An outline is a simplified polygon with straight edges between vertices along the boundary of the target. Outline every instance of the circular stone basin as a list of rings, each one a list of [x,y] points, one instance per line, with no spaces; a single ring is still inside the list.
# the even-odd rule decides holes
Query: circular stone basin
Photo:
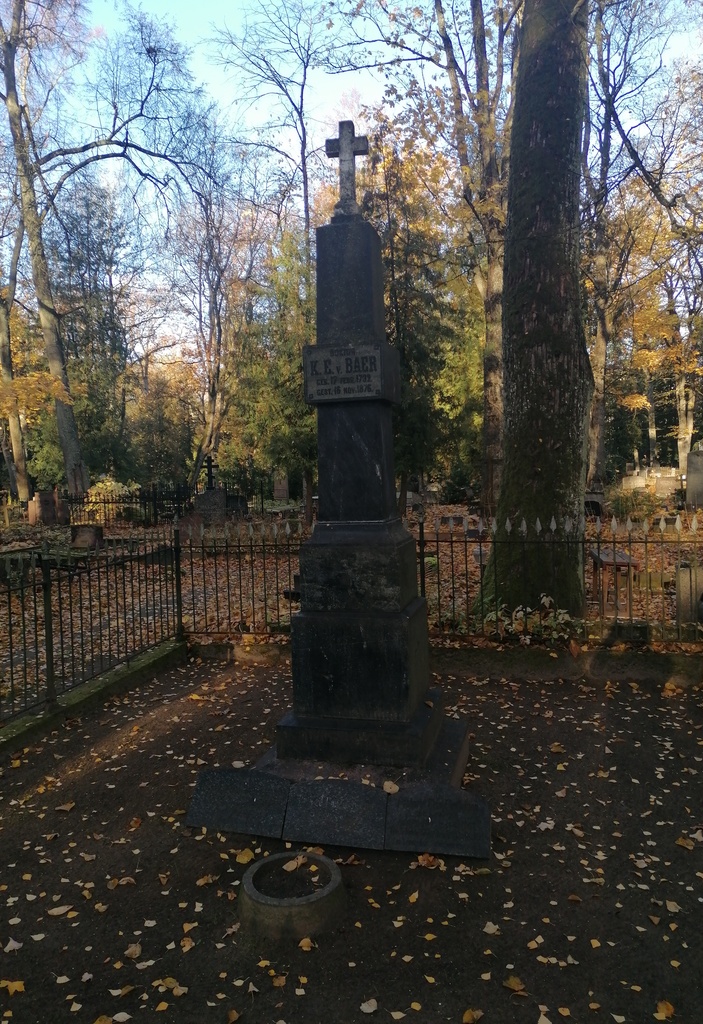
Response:
[[[251,865],[244,875],[238,901],[239,916],[243,926],[273,939],[310,937],[338,926],[346,901],[346,894],[338,866],[330,859],[319,854],[286,852],[265,858]],[[298,857],[300,863],[292,870],[284,870],[284,865],[293,865]]]

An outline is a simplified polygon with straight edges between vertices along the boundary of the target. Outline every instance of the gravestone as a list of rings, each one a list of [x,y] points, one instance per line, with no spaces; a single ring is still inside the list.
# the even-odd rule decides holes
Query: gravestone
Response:
[[[703,507],[703,451],[695,450],[688,453],[686,477],[686,504],[688,508],[699,508]]]
[[[292,709],[277,726],[276,744],[252,770],[280,782],[286,793],[286,808],[261,793],[267,807],[258,810],[271,834],[296,842],[327,843],[375,849],[444,853],[483,858],[490,854],[490,812],[485,800],[461,789],[468,752],[468,723],[445,717],[440,689],[429,686],[429,652],[426,603],[417,590],[415,542],[397,513],[393,456],[392,406],[400,400],[399,355],[385,340],[381,248],[377,233],[361,216],[354,194],[354,156],[368,152],[365,138],[355,138],[353,122],[340,122],[339,139],[326,143],[327,154],[340,157],[340,196],[331,223],[317,230],[317,344],[304,349],[305,398],[318,409],[318,517],[312,536],[300,549],[300,612],[291,618]],[[201,773],[187,819],[188,825],[248,832],[252,821],[244,778],[228,781],[211,770]],[[389,765],[398,784],[386,791]]]
[[[194,511],[201,516],[205,525],[210,526],[225,522],[227,507],[227,495],[224,489],[215,487],[214,472],[219,467],[210,454],[205,458],[206,478],[206,490],[194,496]]]
[[[340,158],[340,196],[331,222],[317,230],[317,344],[304,349],[305,399],[318,409],[318,518],[311,538],[300,551],[301,610],[292,620],[293,711],[277,726],[278,758],[314,758],[346,762],[406,765],[425,763],[444,718],[438,693],[428,698],[429,673],[426,603],[417,593],[415,544],[397,513],[393,456],[392,408],[400,397],[399,354],[385,340],[383,278],[380,240],[374,228],[362,218],[354,195],[354,157],[367,151],[367,139],[355,137],[352,122],[341,122],[339,139],[327,143],[327,153]]]
[[[287,473],[283,472],[274,473],[273,484],[273,497],[275,501],[289,501],[289,483]]]

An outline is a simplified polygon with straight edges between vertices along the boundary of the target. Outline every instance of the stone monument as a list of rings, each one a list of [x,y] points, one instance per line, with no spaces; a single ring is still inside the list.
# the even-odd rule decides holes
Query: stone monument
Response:
[[[300,612],[293,617],[291,641],[293,708],[277,726],[276,745],[252,769],[212,769],[201,773],[188,815],[188,824],[303,842],[486,858],[490,851],[490,813],[486,801],[460,788],[468,755],[468,722],[445,717],[440,688],[430,688],[426,603],[417,590],[415,541],[403,526],[396,507],[391,408],[400,395],[398,354],[385,340],[381,243],[373,227],[362,219],[355,197],[354,158],[368,151],[367,139],[355,137],[353,122],[339,124],[339,138],[327,142],[326,154],[340,158],[340,196],[330,224],[317,229],[317,343],[303,351],[305,398],[318,409],[318,519],[311,537],[300,549]],[[398,784],[384,787],[390,766]],[[366,786],[359,777],[358,765],[364,765]]]
[[[428,757],[443,720],[440,692],[427,695],[429,677],[426,603],[417,593],[415,544],[397,513],[393,451],[392,406],[400,400],[399,355],[385,340],[383,273],[380,240],[372,225],[363,220],[355,197],[355,156],[368,152],[367,139],[355,137],[353,122],[341,122],[338,139],[327,141],[326,152],[340,160],[340,196],[330,223],[317,229],[317,344],[304,348],[305,399],[318,409],[318,515],[313,535],[300,551],[301,610],[292,621],[293,710],[277,727],[277,757],[401,765],[423,765]]]

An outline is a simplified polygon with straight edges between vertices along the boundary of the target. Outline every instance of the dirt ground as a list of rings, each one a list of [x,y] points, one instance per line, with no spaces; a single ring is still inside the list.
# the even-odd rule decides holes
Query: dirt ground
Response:
[[[0,1018],[16,1024],[86,1023],[153,1019],[180,1024],[247,1022],[254,1024],[343,1024],[371,1020],[429,1024],[480,1020],[490,1024],[672,1020],[685,1024],[703,1021],[703,696],[699,690],[671,693],[621,680],[605,683],[476,679],[467,652],[466,670],[442,676],[449,714],[468,718],[473,736],[466,783],[489,800],[493,817],[493,853],[489,863],[427,857],[329,848],[324,852],[340,861],[349,907],[337,930],[301,947],[294,941],[276,945],[239,927],[237,891],[248,861],[285,849],[285,844],[249,836],[188,831],[183,820],[201,768],[254,762],[268,747],[292,694],[287,661],[274,667],[190,661],[4,759],[0,784]]]

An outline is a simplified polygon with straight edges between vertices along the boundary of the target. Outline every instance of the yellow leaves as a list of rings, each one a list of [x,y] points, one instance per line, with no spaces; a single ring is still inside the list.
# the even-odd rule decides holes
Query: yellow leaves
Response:
[[[60,805],[55,808],[55,811],[69,813],[75,806],[75,802],[67,802],[67,803]]]
[[[183,932],[186,934],[198,926],[197,922],[185,922],[182,926]]]
[[[275,975],[272,980],[273,987],[281,988],[286,985],[286,975]]]
[[[14,995],[16,993],[21,993],[25,992],[24,981],[19,980],[15,981],[4,980],[0,980],[0,988],[6,988],[10,996]]]
[[[311,951],[314,947],[313,941],[308,937],[303,937],[298,944],[299,948],[304,951],[307,952]]]
[[[299,854],[294,858],[286,862],[283,866],[283,870],[290,873],[296,870],[303,865],[307,863],[307,857],[303,854]]]
[[[462,1024],[476,1024],[484,1015],[480,1009],[467,1009],[462,1016]]]
[[[694,849],[695,845],[693,841],[683,836],[681,836],[675,840],[675,844],[690,851]]]
[[[392,795],[398,792],[399,788],[397,784],[390,780],[386,780],[383,784],[383,790],[387,793]]]
[[[436,935],[434,933],[428,932],[423,936],[426,941],[432,941],[436,939]]]
[[[499,926],[490,921],[487,921],[483,929],[483,932],[489,935],[496,935],[500,934],[500,930]]]
[[[431,985],[436,983],[435,982],[435,978],[432,976],[428,975],[424,975],[424,977],[427,983]]]
[[[168,1009],[168,1003],[164,1001],[162,1001],[154,1008],[158,1012],[164,1011]]]
[[[410,1005],[410,1008],[415,1011],[419,1012],[422,1008],[421,1004],[417,1001],[413,1001]]]
[[[594,938],[593,937],[590,941],[591,947],[594,949],[599,948],[601,944],[599,940]]]
[[[503,986],[510,990],[514,994],[519,995],[521,994],[526,995],[525,986],[519,977],[512,975],[502,982]]]
[[[208,874],[203,876],[196,881],[196,886],[201,887],[211,884],[218,880],[220,876],[212,874]]]
[[[62,916],[66,914],[72,910],[72,905],[60,905],[62,906],[53,907],[48,910],[47,913],[50,916]]]
[[[247,864],[254,859],[255,856],[252,850],[248,848],[242,850],[236,851],[236,862],[242,864]]]
[[[409,895],[408,900],[411,904],[413,904],[418,901],[419,896],[419,892],[420,891],[416,890],[414,892]]]
[[[666,900],[666,909],[671,913],[676,913],[680,912],[682,908],[674,901]]]
[[[227,1019],[227,1024],[235,1024],[240,1019],[240,1015],[235,1009],[229,1009]]]
[[[559,1007],[558,1012],[561,1016],[565,1017],[569,1017],[571,1016],[569,1008],[565,1007]]]
[[[674,1016],[675,1011],[673,1005],[665,999],[657,1003],[657,1010],[654,1015],[655,1020],[667,1020]]]
[[[140,943],[137,942],[130,944],[123,955],[129,959],[137,960],[140,956],[142,951],[142,947]]]
[[[403,1011],[390,1011],[390,1015],[393,1020],[399,1020],[403,1019],[406,1015]]]

